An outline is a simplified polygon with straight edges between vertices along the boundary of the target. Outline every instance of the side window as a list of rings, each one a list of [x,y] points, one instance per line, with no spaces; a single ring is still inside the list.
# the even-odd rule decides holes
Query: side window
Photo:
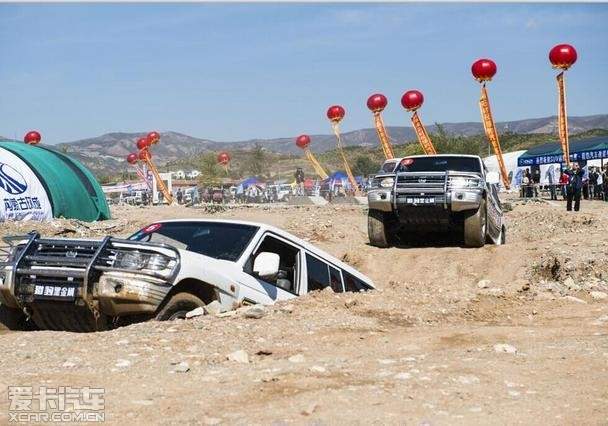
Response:
[[[342,271],[343,277],[344,277],[345,291],[353,292],[357,292],[361,291],[368,290],[370,287],[362,281],[345,271]]]
[[[320,290],[330,286],[336,292],[343,292],[342,282],[339,270],[316,258],[307,253],[306,256],[308,283],[308,291]]]
[[[275,279],[267,282],[292,293],[297,293],[298,266],[297,268],[299,249],[289,244],[271,236],[266,236],[252,257],[250,264],[252,268],[253,261],[257,255],[262,252],[268,252],[278,254],[280,258],[279,271]]]

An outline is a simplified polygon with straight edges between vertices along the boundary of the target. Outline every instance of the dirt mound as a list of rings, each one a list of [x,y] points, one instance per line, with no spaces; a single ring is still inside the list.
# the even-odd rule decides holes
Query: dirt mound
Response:
[[[381,249],[368,245],[365,207],[356,206],[231,206],[215,210],[194,209],[181,206],[142,208],[127,206],[113,207],[114,221],[90,224],[59,220],[43,224],[6,224],[0,234],[23,233],[38,228],[43,234],[86,237],[129,234],[154,221],[173,218],[206,217],[260,221],[289,230],[372,277],[378,289],[371,292],[336,294],[326,289],[247,315],[247,307],[234,312],[182,321],[140,323],[105,333],[81,334],[50,332],[0,333],[0,389],[9,385],[86,386],[105,388],[107,422],[144,424],[170,422],[191,424],[351,423],[404,424],[495,424],[507,419],[511,423],[536,423],[540,417],[551,423],[604,422],[608,415],[605,327],[608,323],[607,257],[608,253],[608,203],[583,202],[583,212],[567,214],[562,203],[509,201],[507,245],[468,249],[451,242],[419,242],[409,247]],[[0,423],[8,422],[8,398],[0,402]]]

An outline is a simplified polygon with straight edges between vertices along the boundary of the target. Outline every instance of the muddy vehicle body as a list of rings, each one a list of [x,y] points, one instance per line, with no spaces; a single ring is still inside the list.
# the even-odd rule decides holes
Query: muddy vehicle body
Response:
[[[368,216],[368,233],[371,244],[380,247],[388,247],[404,235],[413,234],[458,232],[463,237],[465,247],[482,247],[485,243],[504,244],[506,235],[506,231],[501,204],[498,195],[498,173],[488,172],[480,157],[468,155],[421,155],[387,160],[374,178],[368,196],[369,211]]]
[[[364,275],[330,255],[286,232],[264,224],[235,221],[189,219],[159,222],[149,225],[127,239],[108,237],[99,240],[44,238],[37,234],[5,237],[0,266],[0,323],[9,328],[19,329],[28,324],[40,329],[79,331],[105,330],[121,324],[155,318],[161,320],[184,318],[187,312],[217,301],[225,311],[244,304],[269,304],[303,295],[310,291],[331,287],[336,292],[374,289],[373,282]]]

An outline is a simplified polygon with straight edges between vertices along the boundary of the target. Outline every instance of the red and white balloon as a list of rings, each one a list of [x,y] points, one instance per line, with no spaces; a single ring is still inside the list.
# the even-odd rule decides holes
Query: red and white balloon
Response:
[[[307,149],[311,142],[311,138],[308,135],[304,134],[299,136],[296,139],[296,146],[297,146],[302,149]]]
[[[367,106],[372,112],[377,113],[382,112],[386,107],[388,103],[387,97],[379,93],[377,93],[370,96],[367,101]]]
[[[549,59],[553,67],[559,69],[566,70],[570,68],[577,60],[578,55],[576,49],[572,45],[566,44],[558,44],[551,49],[549,53]]]
[[[327,116],[330,121],[335,122],[339,122],[344,118],[345,114],[345,110],[342,106],[338,105],[333,105],[328,108],[327,112]]]
[[[404,93],[401,99],[401,103],[404,108],[409,111],[415,111],[422,106],[424,100],[424,96],[420,91],[416,90],[409,90]]]
[[[497,67],[495,62],[490,59],[482,58],[474,62],[471,67],[471,71],[474,77],[477,81],[482,82],[491,81],[497,71]]]
[[[27,144],[32,145],[36,145],[40,143],[41,141],[41,135],[38,131],[32,130],[25,134],[24,138],[24,142]]]

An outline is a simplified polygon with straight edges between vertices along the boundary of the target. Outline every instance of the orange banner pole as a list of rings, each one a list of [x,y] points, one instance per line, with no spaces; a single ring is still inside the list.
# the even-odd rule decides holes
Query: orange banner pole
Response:
[[[307,158],[311,164],[312,164],[313,168],[319,177],[324,180],[328,178],[327,174],[321,165],[313,154],[309,148],[305,148],[304,150]]]
[[[420,144],[422,146],[423,150],[426,155],[436,155],[437,153],[433,144],[427,132],[418,115],[416,111],[412,115],[411,119],[415,131]]]
[[[481,96],[479,102],[483,125],[484,127],[485,133],[493,149],[496,156],[502,180],[506,189],[510,189],[510,184],[506,167],[504,161],[494,120],[492,115],[485,83],[481,87]]]
[[[390,139],[387,132],[381,115],[379,111],[374,112],[374,119],[375,125],[382,149],[386,159],[390,159],[394,158],[394,153],[393,148],[390,142]]]
[[[565,76],[564,71],[557,75],[558,95],[558,129],[565,163],[568,167],[570,164],[569,139],[566,107]]]
[[[158,189],[163,193],[163,195],[170,205],[173,203],[173,196],[168,190],[163,181],[157,169],[153,163],[149,155],[148,155],[144,161],[152,172],[156,181]]]
[[[339,128],[339,123],[335,121],[332,121],[332,128],[337,139],[337,143],[338,149],[342,157],[345,170],[348,177],[350,183],[353,189],[358,196],[359,193],[358,186],[354,177],[351,169],[349,165],[344,151]]]

